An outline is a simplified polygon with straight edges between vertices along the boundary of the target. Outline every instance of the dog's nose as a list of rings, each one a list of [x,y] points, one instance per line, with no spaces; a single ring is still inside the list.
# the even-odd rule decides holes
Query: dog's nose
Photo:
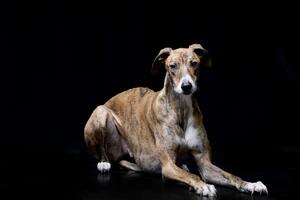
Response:
[[[192,84],[189,82],[183,82],[181,86],[182,89],[184,93],[189,93],[190,92],[192,88]]]

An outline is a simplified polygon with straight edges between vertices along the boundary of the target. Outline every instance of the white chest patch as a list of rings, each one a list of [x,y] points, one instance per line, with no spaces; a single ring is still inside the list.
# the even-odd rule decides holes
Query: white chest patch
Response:
[[[192,102],[190,97],[188,97],[184,100],[186,101],[189,108],[188,120],[184,136],[185,144],[190,148],[200,148],[202,147],[202,143],[200,135],[200,131],[199,128],[195,128],[194,124],[193,111]]]
[[[200,130],[194,127],[192,119],[189,119],[188,122],[187,128],[186,128],[184,136],[185,138],[184,137],[187,146],[190,148],[201,148],[202,144],[202,143],[199,132],[200,132]]]

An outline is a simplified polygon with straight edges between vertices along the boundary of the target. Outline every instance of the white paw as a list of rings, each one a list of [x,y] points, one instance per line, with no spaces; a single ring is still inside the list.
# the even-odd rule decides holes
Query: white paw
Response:
[[[253,183],[249,182],[244,185],[241,189],[242,192],[251,192],[251,194],[252,196],[254,192],[257,192],[261,194],[263,193],[268,194],[268,191],[266,186],[260,181]]]
[[[97,168],[101,173],[108,172],[110,170],[111,166],[112,165],[108,162],[98,162],[97,167]]]
[[[214,185],[206,184],[204,185],[203,186],[196,189],[196,193],[201,195],[203,196],[207,196],[212,197],[216,196],[216,189]]]

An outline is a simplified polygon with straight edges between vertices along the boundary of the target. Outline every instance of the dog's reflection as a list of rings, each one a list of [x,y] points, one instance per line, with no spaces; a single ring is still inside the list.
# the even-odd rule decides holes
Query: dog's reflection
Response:
[[[197,195],[193,193],[190,193],[190,198],[188,199],[195,200],[211,200],[222,199],[239,200],[261,200],[268,199],[268,197],[256,195],[252,196],[247,194],[232,192],[234,193],[226,194],[218,194],[217,192],[217,196],[210,197],[206,196]]]
[[[221,187],[217,188],[217,196],[213,197],[209,197],[196,195],[194,193],[190,193],[190,198],[188,199],[195,200],[209,200],[213,199],[213,200],[217,199],[221,199],[240,200],[264,200],[269,199],[268,196],[261,196],[257,194],[252,196],[248,194],[244,193],[239,193],[228,189],[226,188]]]
[[[108,185],[111,179],[111,174],[109,173],[98,173],[97,178],[97,182],[102,185]]]
[[[102,185],[108,185],[111,181],[113,176],[115,179],[119,179],[123,181],[126,180],[130,180],[134,179],[141,178],[142,174],[143,173],[139,173],[132,171],[122,170],[116,173],[118,174],[115,174],[114,171],[107,173],[98,173],[97,178],[97,183],[101,184]]]

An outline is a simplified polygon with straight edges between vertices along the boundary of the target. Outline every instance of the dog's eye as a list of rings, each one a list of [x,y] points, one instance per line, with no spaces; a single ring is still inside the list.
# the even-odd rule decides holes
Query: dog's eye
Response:
[[[174,63],[169,65],[171,69],[172,67],[173,69],[176,68],[176,64]]]
[[[191,61],[191,66],[195,67],[196,66],[198,65],[198,62],[196,61]]]

